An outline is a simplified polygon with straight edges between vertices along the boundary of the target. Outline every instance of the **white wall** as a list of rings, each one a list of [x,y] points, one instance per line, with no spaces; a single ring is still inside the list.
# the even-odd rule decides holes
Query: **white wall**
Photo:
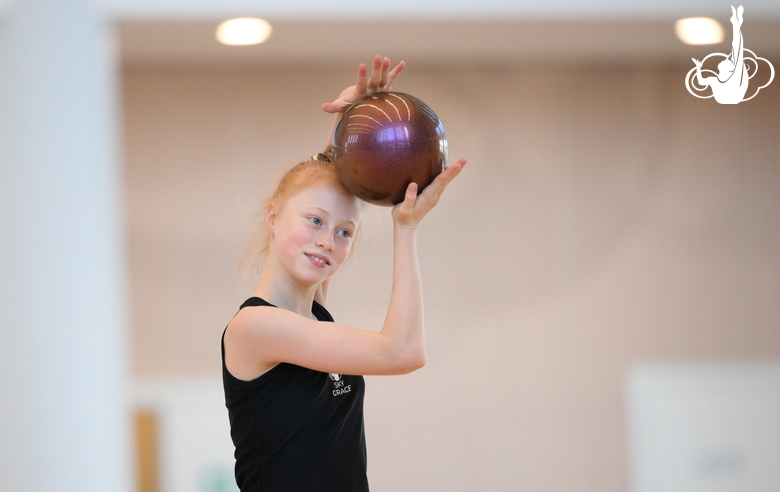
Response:
[[[116,97],[117,52],[112,51],[112,32],[92,9],[90,1],[25,0],[6,10],[0,22],[0,477],[2,490],[48,491],[52,490],[111,491],[123,492],[130,489],[129,415],[124,397],[127,378],[123,229],[120,219],[121,192]]]
[[[736,492],[740,491],[769,492],[780,489],[780,397],[780,364],[730,362],[715,364],[642,364],[632,369],[626,379],[627,394],[628,440],[631,475],[631,490],[637,492]]]

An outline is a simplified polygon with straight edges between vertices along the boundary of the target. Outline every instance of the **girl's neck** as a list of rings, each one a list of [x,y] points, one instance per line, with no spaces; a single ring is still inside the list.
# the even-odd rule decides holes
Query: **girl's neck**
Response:
[[[253,294],[280,308],[299,314],[305,317],[312,318],[311,308],[316,290],[316,286],[306,286],[296,285],[283,275],[279,275],[275,273],[275,267],[267,262],[262,274]]]

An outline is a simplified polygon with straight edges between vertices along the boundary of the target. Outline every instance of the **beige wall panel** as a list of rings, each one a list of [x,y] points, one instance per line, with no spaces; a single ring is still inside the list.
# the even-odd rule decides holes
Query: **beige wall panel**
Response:
[[[623,412],[623,378],[631,363],[650,360],[726,360],[780,357],[780,117],[780,85],[776,82],[753,100],[733,107],[693,98],[684,89],[685,66],[511,66],[494,71],[458,69],[431,71],[410,65],[395,88],[421,97],[437,111],[448,132],[452,159],[465,155],[471,162],[420,229],[419,245],[426,299],[429,364],[409,377],[368,377],[366,409],[370,475],[374,491],[552,490],[614,492],[627,489]],[[219,336],[248,291],[236,274],[235,262],[254,207],[284,169],[322,148],[331,120],[318,109],[354,79],[353,73],[320,69],[267,68],[243,71],[128,69],[124,75],[125,141],[135,376],[140,379],[220,377]],[[377,230],[334,282],[328,304],[336,319],[372,329],[380,328],[390,291],[391,262],[389,209],[377,209],[370,220]]]

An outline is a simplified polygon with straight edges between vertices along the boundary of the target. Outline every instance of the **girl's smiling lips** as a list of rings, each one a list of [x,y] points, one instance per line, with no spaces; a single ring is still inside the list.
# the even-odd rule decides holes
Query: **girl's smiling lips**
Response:
[[[322,267],[330,265],[330,261],[324,256],[313,253],[304,253],[309,259],[313,264],[319,267]]]

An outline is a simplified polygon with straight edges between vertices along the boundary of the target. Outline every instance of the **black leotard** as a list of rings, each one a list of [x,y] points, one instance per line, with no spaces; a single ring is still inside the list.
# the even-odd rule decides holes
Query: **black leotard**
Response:
[[[364,377],[323,373],[291,364],[281,363],[252,381],[242,381],[230,374],[225,365],[224,331],[222,341],[222,369],[225,394],[236,458],[235,477],[241,492],[317,491],[368,492],[367,466],[363,414]],[[314,302],[312,312],[318,320],[332,322],[333,318],[323,306]],[[273,306],[261,298],[253,297],[242,304],[241,309],[252,306]]]

